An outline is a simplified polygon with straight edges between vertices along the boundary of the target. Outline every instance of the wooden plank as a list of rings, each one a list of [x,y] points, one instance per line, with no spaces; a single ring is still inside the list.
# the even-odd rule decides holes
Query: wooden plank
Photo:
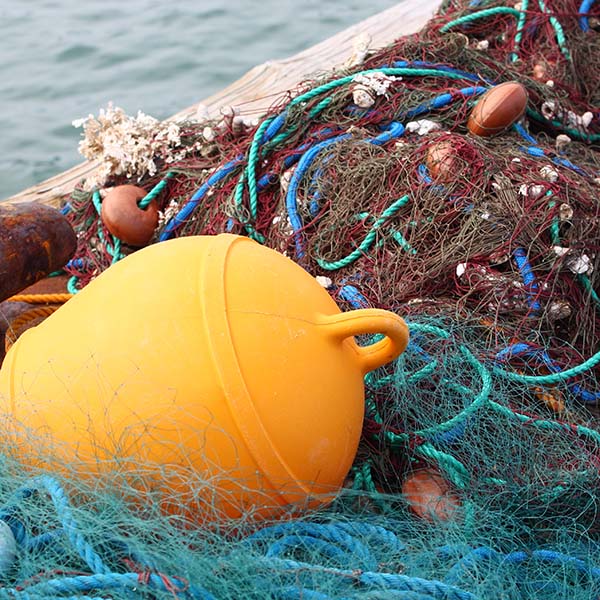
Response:
[[[284,60],[270,61],[253,68],[241,78],[219,92],[176,114],[171,119],[194,117],[200,104],[206,105],[210,114],[217,114],[222,106],[240,106],[243,114],[262,114],[272,103],[279,96],[313,74],[330,70],[342,64],[352,56],[354,42],[360,34],[367,34],[371,37],[370,49],[382,48],[401,36],[416,32],[430,19],[439,4],[439,0],[407,0],[391,8],[377,14],[298,54]],[[34,201],[57,205],[62,197],[69,194],[78,182],[90,175],[98,165],[95,161],[87,161],[25,190],[6,200],[10,202]]]

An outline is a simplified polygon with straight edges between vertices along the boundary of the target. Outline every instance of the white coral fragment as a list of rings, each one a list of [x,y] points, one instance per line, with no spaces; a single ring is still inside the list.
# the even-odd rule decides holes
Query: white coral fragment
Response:
[[[90,114],[87,118],[74,121],[72,125],[83,128],[83,138],[79,144],[79,152],[89,160],[97,160],[101,163],[94,175],[86,181],[86,188],[103,187],[110,177],[121,175],[140,180],[143,176],[156,174],[158,168],[156,160],[167,159],[174,150],[181,147],[181,133],[179,125],[172,121],[161,122],[154,118],[139,111],[136,117],[129,116],[120,108],[109,103],[108,108],[100,110],[97,118]]]
[[[377,96],[387,96],[388,93],[393,83],[402,79],[399,77],[391,76],[381,72],[377,71],[366,74],[358,74],[353,77],[352,81],[357,84],[361,84],[364,88],[373,92]]]

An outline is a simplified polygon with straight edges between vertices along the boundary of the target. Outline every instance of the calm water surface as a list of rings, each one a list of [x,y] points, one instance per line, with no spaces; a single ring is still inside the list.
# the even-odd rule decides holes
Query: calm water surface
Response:
[[[71,127],[72,120],[96,112],[110,101],[134,114],[138,109],[158,118],[164,118],[198,101],[230,83],[256,64],[296,53],[369,16],[396,4],[393,0],[231,0],[227,3],[211,0],[0,0],[0,199],[81,162],[76,148],[81,130]]]

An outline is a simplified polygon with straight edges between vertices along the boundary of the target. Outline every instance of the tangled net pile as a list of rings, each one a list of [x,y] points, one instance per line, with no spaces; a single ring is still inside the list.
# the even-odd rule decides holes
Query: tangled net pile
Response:
[[[22,549],[17,567],[7,571],[0,597],[145,597],[325,599],[329,598],[460,599],[594,598],[600,596],[600,418],[600,272],[600,5],[590,0],[524,0],[518,5],[457,0],[446,3],[423,31],[367,56],[361,64],[305,83],[277,103],[256,126],[230,111],[220,121],[179,123],[180,145],[173,156],[154,160],[156,170],[133,181],[160,203],[162,220],[153,241],[195,234],[240,233],[287,254],[320,280],[343,309],[379,306],[405,316],[412,333],[408,349],[394,365],[366,376],[367,402],[363,438],[347,487],[331,507],[288,521],[257,526],[245,521],[209,528],[187,527],[150,506],[141,512],[108,492],[44,475],[29,481],[7,455],[0,492],[6,503],[1,515]],[[74,192],[65,209],[79,235],[78,255],[67,267],[73,292],[132,250],[110,235],[99,218],[102,193],[82,188]],[[530,96],[525,118],[496,137],[482,139],[466,132],[467,116],[478,97],[493,85],[513,79],[525,85]],[[433,509],[425,511],[403,487],[419,471],[436,490]],[[124,175],[114,175],[104,187],[130,182]],[[64,486],[77,490],[70,505]]]

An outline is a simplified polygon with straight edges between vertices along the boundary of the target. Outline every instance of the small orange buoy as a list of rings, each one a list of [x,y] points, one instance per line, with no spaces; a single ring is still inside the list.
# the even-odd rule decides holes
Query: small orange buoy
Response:
[[[460,504],[459,498],[451,489],[449,484],[435,469],[425,468],[412,473],[402,484],[402,492],[412,511],[418,516],[429,521],[439,520],[444,521],[448,520],[454,516]]]
[[[528,96],[526,88],[518,82],[507,82],[496,86],[484,93],[471,112],[468,120],[467,127],[472,134],[480,136],[493,136],[505,130],[518,120],[523,114],[527,106]]]
[[[449,181],[455,174],[456,166],[456,155],[454,147],[451,140],[447,139],[434,143],[429,147],[426,159],[426,165],[432,177],[444,181]]]
[[[102,203],[101,218],[110,233],[125,243],[137,247],[147,245],[151,239],[158,224],[158,206],[154,200],[144,209],[139,207],[138,202],[146,196],[146,190],[133,185],[122,185],[114,188],[108,192]]]

